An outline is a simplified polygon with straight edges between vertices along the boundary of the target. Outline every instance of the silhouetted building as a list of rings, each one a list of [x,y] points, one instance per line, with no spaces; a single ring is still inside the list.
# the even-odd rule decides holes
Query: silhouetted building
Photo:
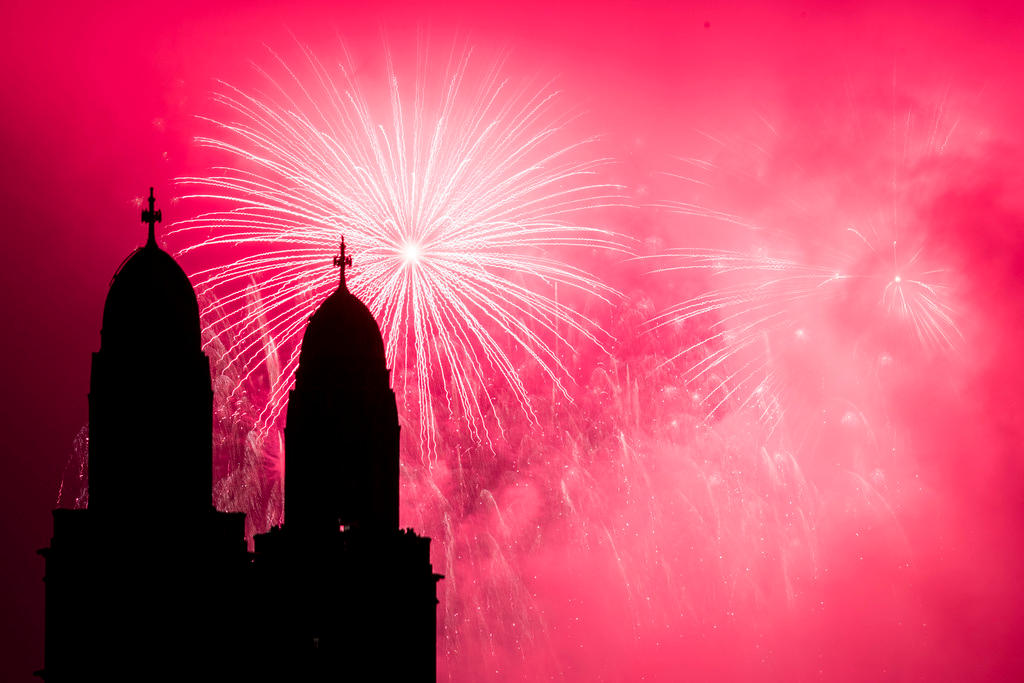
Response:
[[[149,223],[149,241],[130,255],[114,275],[104,309],[100,349],[93,357],[89,399],[89,509],[54,510],[54,532],[50,548],[40,551],[46,559],[45,668],[37,673],[47,681],[189,680],[199,671],[230,675],[232,663],[226,652],[242,642],[238,633],[220,633],[213,612],[242,609],[223,588],[242,579],[248,570],[243,514],[216,512],[211,501],[212,400],[209,359],[202,351],[197,300],[187,277],[175,261],[155,244],[154,225],[161,219],[151,192],[143,220]]]
[[[187,277],[172,257],[157,246],[153,226],[162,219],[151,192],[142,220],[150,225],[148,242],[130,255],[114,275],[104,309],[100,349],[93,357],[90,389],[89,508],[55,511],[52,546],[39,552],[46,558],[45,667],[37,673],[47,681],[234,680],[345,680],[351,672],[371,671],[382,680],[436,680],[436,580],[429,561],[429,540],[398,528],[398,420],[379,328],[367,308],[345,289],[343,243],[341,284],[312,317],[303,342],[295,388],[290,397],[286,434],[285,525],[256,539],[256,554],[246,552],[243,514],[217,512],[212,505],[212,397],[209,359],[202,350],[197,299]]]
[[[273,618],[266,636],[265,665],[276,676],[298,675],[304,680],[341,680],[345,671],[371,671],[373,680],[420,681],[436,679],[436,581],[429,559],[429,539],[399,528],[399,423],[380,330],[366,306],[348,291],[345,280],[345,242],[335,263],[342,270],[338,288],[313,314],[304,335],[294,389],[290,393],[285,434],[285,520],[283,526],[255,539],[255,566],[259,585],[272,587],[269,603]]]

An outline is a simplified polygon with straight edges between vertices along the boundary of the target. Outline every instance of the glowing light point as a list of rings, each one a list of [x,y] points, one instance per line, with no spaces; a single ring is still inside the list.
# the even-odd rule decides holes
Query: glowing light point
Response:
[[[414,242],[408,242],[403,245],[401,252],[402,257],[406,265],[414,265],[418,263],[422,256],[422,249],[418,243]]]
[[[901,276],[897,274],[897,275],[894,276],[893,281],[894,283],[899,284],[901,281]]]

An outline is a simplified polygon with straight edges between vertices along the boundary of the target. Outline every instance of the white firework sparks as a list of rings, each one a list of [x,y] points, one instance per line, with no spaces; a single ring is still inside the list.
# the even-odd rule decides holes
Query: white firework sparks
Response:
[[[235,162],[207,177],[181,178],[182,184],[196,189],[187,196],[231,205],[180,223],[176,232],[196,240],[181,251],[230,249],[229,263],[197,273],[197,287],[217,297],[203,312],[209,330],[226,333],[232,341],[228,352],[252,374],[280,354],[280,368],[270,368],[266,407],[259,419],[264,429],[277,425],[298,360],[298,339],[314,306],[338,284],[330,261],[343,234],[357,260],[348,287],[366,303],[382,327],[389,366],[396,370],[396,388],[417,420],[422,452],[436,456],[440,423],[451,418],[476,441],[489,442],[497,424],[488,386],[499,380],[510,388],[526,419],[534,419],[529,388],[521,381],[512,349],[526,353],[565,397],[570,376],[556,349],[569,329],[600,345],[605,335],[592,320],[560,302],[556,295],[559,284],[607,299],[616,293],[593,275],[558,258],[562,250],[624,250],[624,238],[574,218],[582,211],[621,203],[618,188],[595,177],[608,160],[589,156],[593,138],[562,143],[571,116],[560,113],[555,92],[513,87],[501,73],[501,63],[471,76],[470,51],[451,51],[442,79],[417,78],[408,102],[389,56],[387,116],[378,116],[348,61],[330,69],[306,48],[307,75],[301,78],[278,57],[285,80],[262,71],[274,94],[251,93],[225,84],[217,99],[230,117],[212,121],[219,134],[198,139],[200,144],[227,153]]]

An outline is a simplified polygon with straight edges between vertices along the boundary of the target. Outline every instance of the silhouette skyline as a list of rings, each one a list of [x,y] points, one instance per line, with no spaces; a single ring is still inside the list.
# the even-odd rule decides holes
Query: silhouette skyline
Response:
[[[162,220],[152,188],[141,221],[148,224],[148,240],[125,260],[114,275],[104,308],[100,349],[93,357],[90,386],[89,503],[85,509],[55,509],[52,544],[39,552],[46,560],[45,666],[36,674],[47,681],[120,680],[337,680],[369,673],[384,680],[436,681],[436,584],[442,577],[431,570],[428,539],[398,526],[399,421],[379,328],[364,305],[345,287],[345,266],[352,263],[341,242],[339,287],[309,319],[285,430],[290,467],[285,477],[285,524],[255,538],[255,552],[246,551],[244,513],[216,511],[212,503],[212,395],[210,361],[201,348],[198,304],[189,280],[173,258],[157,246],[154,225]],[[142,501],[137,486],[140,477],[156,484]]]

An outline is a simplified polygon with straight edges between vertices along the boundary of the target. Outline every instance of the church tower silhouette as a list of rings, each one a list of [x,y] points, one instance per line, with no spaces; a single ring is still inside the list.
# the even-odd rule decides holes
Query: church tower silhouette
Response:
[[[46,561],[45,668],[35,673],[47,681],[320,680],[372,679],[420,681],[436,679],[436,582],[429,560],[429,539],[398,528],[398,420],[379,328],[366,307],[346,289],[344,242],[340,256],[341,284],[309,320],[288,410],[286,434],[285,524],[255,539],[255,554],[246,550],[243,513],[221,513],[212,506],[212,400],[210,363],[202,348],[197,298],[184,270],[155,241],[155,225],[160,219],[152,189],[141,220],[149,225],[148,240],[122,263],[112,280],[103,315],[100,350],[93,355],[89,400],[90,431],[88,509],[55,509],[52,545],[40,551]]]
[[[70,681],[189,680],[199,671],[230,678],[237,667],[225,654],[243,643],[240,632],[219,633],[213,612],[236,614],[246,607],[232,594],[224,595],[224,586],[244,580],[248,567],[243,514],[216,512],[211,497],[212,398],[209,360],[202,349],[197,299],[186,275],[171,256],[157,246],[154,225],[162,219],[151,190],[143,220],[149,224],[149,240],[122,263],[112,280],[104,308],[100,350],[93,354],[89,399],[89,508],[54,510],[54,531],[50,547],[41,551],[46,561],[45,669],[37,673],[48,682]]]
[[[255,539],[255,566],[258,584],[270,587],[271,629],[266,633],[265,668],[273,677],[298,676],[305,680],[339,680],[344,671],[359,671],[361,680],[436,681],[436,583],[442,576],[433,573],[429,558],[429,539],[399,528],[399,423],[380,329],[366,306],[348,291],[344,272],[351,263],[343,239],[335,263],[341,270],[339,286],[312,315],[303,338],[295,384],[289,398],[285,436],[285,524]]]

